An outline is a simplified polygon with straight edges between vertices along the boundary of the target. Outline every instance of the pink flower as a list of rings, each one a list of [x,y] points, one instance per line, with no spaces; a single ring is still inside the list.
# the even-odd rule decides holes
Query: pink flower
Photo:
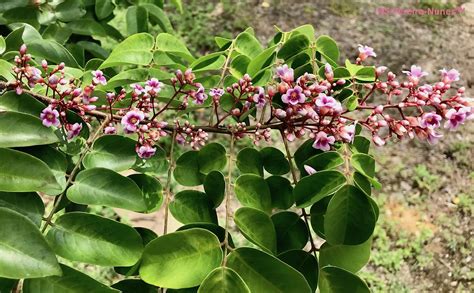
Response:
[[[375,53],[373,48],[371,47],[359,44],[358,47],[359,53],[359,57],[361,61],[363,61],[369,57],[376,57],[376,53]]]
[[[419,79],[420,78],[424,76],[428,75],[428,73],[424,71],[422,71],[421,67],[414,65],[412,65],[410,69],[410,71],[401,71],[411,77]]]
[[[139,124],[145,117],[144,113],[138,110],[132,110],[128,112],[122,118],[121,123],[124,128],[125,132],[130,133],[136,132],[138,129],[137,125],[138,126]]]
[[[219,99],[224,93],[224,90],[220,88],[214,88],[209,91],[209,95],[215,99]]]
[[[146,81],[146,85],[144,90],[153,96],[160,92],[163,85],[159,80],[155,78],[151,78],[150,80]]]
[[[377,135],[374,135],[372,138],[372,139],[376,146],[382,146],[386,144],[384,143],[386,143],[384,139],[383,139]]]
[[[258,93],[253,95],[252,100],[252,101],[256,103],[256,105],[258,108],[262,108],[265,104],[266,103],[264,90],[262,87],[258,87]]]
[[[424,113],[420,119],[420,126],[423,128],[436,128],[440,126],[440,121],[441,123],[442,118],[440,115],[433,113]]]
[[[203,86],[201,85],[199,85],[198,89],[195,95],[194,103],[199,105],[203,104],[205,100],[206,100],[208,96],[205,94],[205,90]]]
[[[299,103],[304,103],[306,99],[306,98],[301,87],[300,86],[296,86],[296,87],[288,89],[286,93],[282,95],[281,99],[282,99],[283,102],[288,104],[295,105]]]
[[[66,126],[68,130],[67,137],[70,140],[79,135],[82,129],[82,124],[80,123],[75,123],[71,125],[69,124]]]
[[[459,125],[463,124],[466,119],[470,119],[472,117],[471,108],[469,107],[462,107],[457,110],[455,109],[451,109],[447,111],[445,115],[446,119],[448,119],[445,123],[445,128],[452,130],[456,129]]]
[[[59,118],[59,112],[56,110],[51,107],[53,106],[49,106],[45,108],[40,115],[40,119],[42,120],[43,125],[47,127],[56,126],[56,127],[59,126],[60,122],[58,118]]]
[[[316,106],[319,107],[319,112],[323,115],[327,114],[329,112],[333,111],[338,112],[342,111],[342,107],[340,103],[341,102],[336,101],[333,97],[320,93],[317,98],[316,101]]]
[[[145,159],[151,158],[155,153],[156,152],[156,148],[152,148],[151,146],[147,145],[143,145],[138,148],[137,153],[140,158]]]
[[[428,129],[427,132],[427,139],[430,144],[436,144],[438,141],[443,135],[437,133],[432,129]]]
[[[344,126],[340,128],[339,136],[343,139],[348,142],[352,142],[354,138],[356,126],[355,124],[351,124],[351,125]]]
[[[308,165],[304,165],[304,168],[306,172],[310,175],[315,174],[317,171],[315,169]]]
[[[133,90],[133,91],[136,95],[140,95],[145,93],[145,90],[142,85],[138,84],[131,84],[131,86]]]
[[[440,70],[440,71],[442,75],[443,79],[444,82],[449,83],[459,80],[460,74],[456,69],[450,69],[449,71],[445,69]]]
[[[286,82],[289,83],[293,81],[294,79],[294,71],[291,67],[287,67],[289,66],[285,64],[283,66],[277,67],[276,71],[277,75],[281,80]]]
[[[107,134],[116,134],[117,131],[115,127],[113,126],[107,126],[106,128],[105,126],[104,133]]]
[[[93,78],[93,82],[96,84],[100,84],[105,85],[107,84],[107,81],[102,71],[100,70],[95,70],[97,71],[92,71]]]
[[[334,74],[332,68],[330,64],[326,63],[324,67],[324,71],[326,79],[330,82],[332,82],[334,79]]]
[[[324,131],[320,131],[316,136],[313,144],[313,148],[318,149],[325,151],[331,150],[330,149],[330,145],[334,144],[335,140],[336,139],[332,136],[328,136]]]

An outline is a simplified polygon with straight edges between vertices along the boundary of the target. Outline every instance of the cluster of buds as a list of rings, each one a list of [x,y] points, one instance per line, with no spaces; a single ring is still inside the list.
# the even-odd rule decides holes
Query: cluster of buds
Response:
[[[195,125],[191,125],[188,121],[184,121],[184,125],[181,125],[179,121],[175,120],[176,142],[181,145],[188,144],[195,150],[199,150],[203,146],[208,139],[208,133],[199,128],[197,130]]]

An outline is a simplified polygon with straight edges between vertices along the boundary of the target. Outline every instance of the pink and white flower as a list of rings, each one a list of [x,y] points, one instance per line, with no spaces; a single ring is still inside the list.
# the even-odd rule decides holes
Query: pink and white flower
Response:
[[[136,95],[140,95],[145,93],[146,92],[143,86],[139,84],[135,83],[136,84],[131,84],[131,89],[132,87],[133,91]]]
[[[332,97],[327,95],[323,93],[320,93],[317,98],[315,103],[316,105],[319,109],[319,111],[322,115],[326,115],[327,113],[334,112],[340,112],[342,111],[342,107],[340,103]]]
[[[440,125],[442,118],[441,116],[435,113],[429,112],[431,113],[426,113],[422,115],[419,122],[421,127],[424,128],[436,128],[440,127]]]
[[[382,146],[386,144],[385,140],[381,138],[381,137],[377,135],[373,135],[372,140],[375,144],[377,146]]]
[[[132,133],[137,131],[139,123],[145,118],[145,114],[141,111],[137,110],[132,110],[128,112],[122,117],[121,123],[126,133]]]
[[[430,144],[436,144],[443,135],[435,132],[435,131],[436,130],[428,128],[430,129],[427,129],[427,140],[429,143]]]
[[[458,109],[451,109],[446,112],[445,116],[447,120],[445,123],[445,128],[452,130],[454,130],[460,125],[464,123],[466,119],[471,119],[472,117],[471,107],[462,107]]]
[[[209,91],[209,95],[215,99],[219,99],[224,93],[224,90],[220,88],[214,88]]]
[[[282,95],[281,99],[284,103],[288,104],[295,105],[299,103],[304,103],[306,99],[306,97],[303,93],[303,91],[301,87],[300,86],[296,86],[296,87],[288,89],[286,93]]]
[[[68,131],[67,134],[67,138],[70,140],[79,135],[82,129],[82,124],[80,123],[75,123],[73,124],[68,124],[66,127]]]
[[[159,80],[155,78],[151,78],[150,80],[146,81],[145,92],[146,92],[152,96],[153,96],[160,92],[163,85]]]
[[[368,46],[359,44],[358,46],[359,56],[360,60],[363,61],[369,57],[375,57],[377,56],[373,48]]]
[[[94,84],[99,84],[106,85],[107,83],[107,81],[102,71],[100,70],[95,70],[97,71],[92,71],[93,79]]]
[[[310,175],[315,174],[317,171],[312,167],[308,165],[305,165],[303,166],[306,172]]]
[[[347,142],[352,142],[354,138],[355,134],[356,126],[355,124],[350,124],[352,125],[347,125],[340,128],[339,131],[339,136],[344,140]]]
[[[460,74],[456,69],[450,69],[449,71],[445,69],[440,70],[441,73],[443,78],[443,82],[448,83],[454,82],[459,80]]]
[[[137,151],[138,156],[143,159],[147,159],[150,158],[155,155],[156,149],[148,145],[143,145],[138,148]]]
[[[117,132],[116,128],[114,126],[108,125],[110,126],[105,127],[104,132],[106,134],[116,134]]]
[[[259,108],[262,108],[265,104],[266,102],[265,97],[265,93],[263,87],[258,87],[258,93],[254,94],[252,98],[252,101],[257,104],[255,105]]]
[[[428,74],[428,73],[422,70],[420,66],[414,65],[412,65],[410,69],[410,71],[401,71],[411,77],[418,79],[422,78],[423,76],[427,76]]]
[[[312,148],[318,149],[323,151],[327,151],[330,150],[330,146],[335,143],[335,138],[332,136],[328,136],[326,132],[322,131],[321,131],[316,134],[315,140],[312,146],[314,147]]]
[[[205,90],[203,86],[201,85],[199,85],[198,89],[195,94],[195,96],[194,103],[199,105],[203,104],[206,99],[208,98],[207,94],[205,94]]]
[[[42,120],[42,124],[47,127],[56,126],[56,127],[59,126],[60,122],[58,118],[59,118],[59,112],[55,109],[52,108],[52,106],[49,106],[45,108],[40,115],[40,119]]]
[[[289,83],[294,81],[294,70],[290,67],[287,66],[289,65],[284,64],[276,69],[277,76],[283,81]]]

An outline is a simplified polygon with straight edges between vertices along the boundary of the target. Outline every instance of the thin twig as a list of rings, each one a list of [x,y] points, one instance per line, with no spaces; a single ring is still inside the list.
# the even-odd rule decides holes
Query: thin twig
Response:
[[[169,157],[169,165],[166,184],[165,187],[165,192],[166,196],[165,201],[165,210],[164,219],[163,234],[167,234],[168,225],[169,211],[169,205],[171,198],[172,194],[171,193],[171,178],[175,163],[174,160],[174,149],[176,137],[176,130],[174,130],[172,135],[172,139]]]
[[[232,171],[234,159],[234,144],[235,140],[234,135],[231,135],[230,147],[229,154],[229,160],[228,169],[226,194],[225,205],[225,225],[224,248],[224,258],[222,264],[225,268],[227,262],[228,242],[229,229],[230,207],[231,198],[232,176]]]

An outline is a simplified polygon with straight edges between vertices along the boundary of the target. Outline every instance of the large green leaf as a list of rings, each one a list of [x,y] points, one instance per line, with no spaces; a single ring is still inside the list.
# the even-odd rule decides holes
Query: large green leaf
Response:
[[[303,275],[310,286],[313,292],[315,292],[317,287],[319,271],[317,259],[310,253],[303,250],[290,250],[278,255],[278,258],[298,271]]]
[[[283,177],[279,176],[271,176],[265,179],[268,185],[270,190],[271,196],[272,207],[282,209],[284,210],[290,208],[294,204],[293,189],[291,182],[287,179]]]
[[[129,35],[132,35],[137,33],[146,32],[148,31],[148,13],[145,7],[139,6],[130,6],[127,10],[126,17],[127,27],[127,31]]]
[[[81,171],[75,179],[75,183],[67,190],[67,197],[73,202],[81,204],[106,205],[107,206],[126,209],[139,212],[146,211],[148,208],[144,197],[140,189],[132,179],[125,177],[111,170],[103,168],[93,168]]]
[[[95,13],[98,19],[101,20],[108,17],[114,10],[115,6],[112,1],[113,0],[96,0],[95,3]]]
[[[212,233],[206,230],[198,228],[176,232],[162,236],[151,242],[147,245],[144,252],[140,269],[140,276],[145,282],[162,287],[179,289],[180,288],[187,288],[199,285],[211,271],[219,266],[222,260],[222,252],[218,238]]]
[[[324,229],[327,241],[333,245],[343,244],[348,245],[356,245],[361,244],[368,240],[372,234],[376,223],[376,216],[369,197],[357,187],[351,185],[347,185],[343,187],[334,195],[329,203],[325,216],[324,223]]]
[[[209,231],[216,235],[221,243],[225,241],[226,230],[222,227],[212,223],[192,223],[180,227],[176,230],[179,231],[186,230],[196,228],[201,228]],[[231,234],[227,232],[228,242],[231,247],[235,246],[233,242],[233,240]]]
[[[86,10],[84,9],[82,1],[70,0],[66,0],[55,7],[54,11],[54,15],[58,18],[57,19],[63,22],[69,22],[78,19],[82,17],[86,14]],[[48,12],[46,13],[50,13],[52,12]]]
[[[224,64],[226,59],[223,55],[223,52],[215,52],[217,53],[212,53],[201,57],[192,63],[189,67],[192,68],[193,72],[199,72],[213,70],[218,70],[222,68]]]
[[[139,279],[124,279],[112,285],[111,287],[120,290],[120,292],[125,293],[156,293],[158,289],[157,287],[150,285]]]
[[[372,241],[372,237],[364,243],[357,245],[331,245],[326,242],[321,246],[319,253],[320,262],[321,268],[327,265],[331,265],[339,267],[354,273],[358,272],[362,268],[366,265],[369,260]]]
[[[183,58],[192,63],[195,59],[191,54],[184,43],[184,42],[179,39],[175,36],[171,34],[167,33],[160,33],[156,39],[156,46],[157,50],[164,52],[170,53]]]
[[[26,192],[39,191],[44,192],[49,195],[57,195],[62,191],[62,187],[57,181],[51,169],[43,161],[28,154],[15,150],[0,148],[0,177],[0,191],[15,192]]]
[[[153,57],[152,51],[154,44],[154,39],[150,34],[146,33],[140,33],[138,34],[132,35],[116,46],[109,56],[102,64],[99,68],[102,69],[104,68],[122,65],[148,65],[151,61]]]
[[[263,160],[261,155],[259,151],[253,148],[243,148],[237,155],[237,160],[236,164],[241,173],[249,173],[258,175],[263,176]]]
[[[45,105],[30,95],[25,93],[20,94],[22,95],[17,95],[15,91],[9,91],[0,96],[0,110],[4,111],[8,111],[17,112],[28,114],[38,117],[43,109],[45,108]]]
[[[104,293],[110,293],[119,292],[119,291],[111,288],[99,282],[87,275],[68,266],[62,264],[61,267],[63,273],[62,276],[53,276],[42,278],[30,279],[24,280],[23,291],[25,293],[51,293],[55,292],[68,293],[81,293],[85,292]]]
[[[15,112],[0,112],[0,147],[17,147],[50,144],[60,141],[52,128],[45,127],[42,123],[40,119],[31,115]]]
[[[145,212],[149,213],[157,210],[160,208],[163,201],[163,188],[159,180],[152,176],[144,174],[133,174],[127,177],[132,179],[142,192],[143,199],[147,207]]]
[[[370,291],[365,282],[357,276],[343,269],[337,267],[331,266],[327,266],[320,269],[319,289],[321,293],[349,293],[347,292],[356,293],[369,293]]]
[[[263,49],[259,41],[251,34],[247,32],[242,32],[244,33],[239,34],[235,40],[235,50],[238,52],[251,58],[255,58],[257,55],[261,53]]]
[[[41,198],[37,193],[31,192],[26,193],[12,192],[0,192],[0,207],[8,208],[17,212],[29,218],[35,225],[40,226],[44,214],[45,208],[43,202]]]
[[[104,135],[96,140],[90,152],[87,153],[83,161],[84,167],[89,169],[100,167],[110,169],[116,171],[123,171],[131,168],[135,164],[137,157],[135,150],[135,141],[129,138],[119,135]]]
[[[217,171],[212,171],[208,174],[207,174],[204,180],[203,186],[206,193],[209,198],[213,203],[213,207],[216,208],[221,204],[224,199],[225,195],[225,180],[224,176],[221,172]]]
[[[199,169],[201,173],[206,174],[214,170],[222,170],[226,166],[227,160],[225,147],[218,143],[211,143],[206,145],[199,151],[198,158]]]
[[[237,198],[242,205],[255,208],[268,213],[271,211],[271,199],[270,190],[267,183],[262,177],[252,174],[243,174],[236,179],[235,186],[235,193]]]
[[[158,24],[162,31],[170,33],[173,32],[173,28],[165,12],[159,7],[158,6],[151,3],[141,3],[140,6],[144,7],[147,9],[150,20]]]
[[[239,275],[233,270],[229,268],[225,267],[220,267],[212,271],[201,284],[198,290],[198,293],[214,293],[218,292],[227,293],[250,293],[251,291]]]
[[[186,186],[196,186],[202,184],[204,178],[204,174],[200,173],[199,169],[198,156],[199,152],[195,151],[188,151],[179,157],[176,162],[176,167],[173,173],[174,177],[179,184]]]
[[[280,49],[277,55],[280,59],[288,60],[290,58],[307,49],[309,45],[309,41],[308,37],[302,34],[297,34],[286,41]]]
[[[44,277],[54,275],[61,275],[61,271],[55,255],[43,237],[38,228],[31,220],[15,211],[6,208],[0,207],[0,222],[2,226],[0,230],[0,277],[10,278],[15,279]]]
[[[284,175],[290,171],[290,166],[285,156],[281,151],[276,148],[272,147],[265,147],[260,151],[262,158],[264,167],[266,171],[274,175]]]
[[[289,250],[298,249],[302,249],[307,244],[309,235],[308,230],[306,226],[304,221],[295,213],[290,211],[283,211],[272,215],[271,219],[275,228],[276,233],[277,237],[277,246],[278,254]]]
[[[294,154],[294,157],[295,163],[300,171],[304,170],[304,162],[311,157],[317,154],[323,153],[321,152],[323,151],[313,148],[312,146],[314,142],[314,140],[312,139],[308,139],[298,148]]]
[[[135,264],[139,260],[143,250],[142,239],[136,230],[129,226],[97,215],[79,212],[72,212],[61,215],[56,221],[54,225],[48,232],[46,238],[57,254],[69,260],[82,262],[106,266],[130,266]]]
[[[53,40],[36,40],[31,42],[27,43],[28,47],[28,52],[34,56],[38,58],[43,58],[49,61],[51,61],[57,64],[64,62],[66,66],[77,68],[81,68],[73,56],[65,47]]]
[[[375,175],[375,161],[372,156],[362,153],[357,153],[351,156],[351,163],[354,168],[362,174],[372,179]]]
[[[332,169],[341,165],[344,163],[344,159],[342,157],[338,152],[334,151],[329,151],[311,157],[304,162],[304,165],[308,165],[319,171],[321,170],[325,170]]]
[[[302,274],[280,260],[264,252],[250,248],[243,247],[235,250],[228,255],[227,266],[237,272],[242,278],[252,292],[279,293],[303,293],[312,291]]]
[[[297,207],[305,207],[309,206],[323,198],[337,191],[340,187],[346,183],[346,179],[342,173],[338,171],[329,170],[327,171],[321,171],[306,177],[302,178],[296,185],[293,191]]]
[[[331,65],[336,66],[339,58],[339,51],[338,47],[336,43],[333,39],[328,36],[325,35],[319,36],[316,41],[316,50],[324,56],[327,61],[331,63]]]
[[[234,215],[234,219],[235,223],[242,233],[247,239],[263,249],[273,254],[277,253],[276,252],[276,233],[272,221],[269,216],[265,213],[259,210],[252,208],[246,207],[242,207],[237,210]]]
[[[175,219],[184,224],[194,223],[199,222],[204,222],[213,223],[217,224],[217,217],[216,212],[213,208],[213,204],[206,194],[202,192],[193,190],[186,190],[180,192],[176,194],[174,200],[169,204],[170,211]]]
[[[255,76],[259,71],[272,65],[276,56],[275,49],[276,51],[277,46],[273,46],[271,47],[266,49],[259,54],[259,55],[252,59],[248,65],[247,70],[248,74],[252,77],[256,77]]]

